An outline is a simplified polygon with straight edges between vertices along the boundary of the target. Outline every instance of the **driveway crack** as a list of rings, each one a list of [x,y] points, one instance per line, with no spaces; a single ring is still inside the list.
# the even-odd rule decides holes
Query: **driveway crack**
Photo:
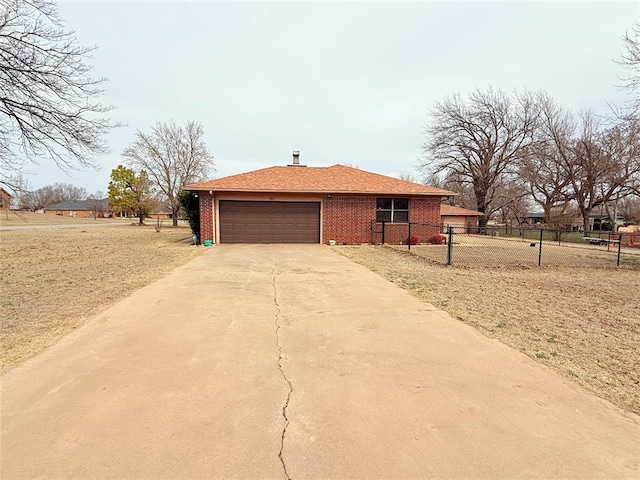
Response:
[[[291,480],[284,457],[284,447],[287,430],[290,422],[287,415],[287,411],[293,390],[293,385],[286,375],[283,368],[283,361],[282,346],[280,340],[280,334],[279,332],[281,327],[280,322],[281,310],[278,302],[276,278],[281,274],[273,268],[273,277],[272,281],[273,291],[273,297],[275,309],[275,327],[276,344],[278,351],[278,355],[277,364],[282,377],[288,386],[288,391],[285,402],[282,408],[282,414],[284,422],[281,438],[280,448],[278,456],[282,465],[284,474],[287,480]]]

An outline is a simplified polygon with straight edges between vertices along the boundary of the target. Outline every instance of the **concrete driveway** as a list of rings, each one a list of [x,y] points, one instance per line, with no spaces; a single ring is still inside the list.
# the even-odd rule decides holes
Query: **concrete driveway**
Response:
[[[1,478],[129,478],[134,479],[285,478],[640,478],[640,419],[597,398],[521,354],[483,335],[324,246],[219,246],[106,310],[44,353],[8,372],[2,379]]]

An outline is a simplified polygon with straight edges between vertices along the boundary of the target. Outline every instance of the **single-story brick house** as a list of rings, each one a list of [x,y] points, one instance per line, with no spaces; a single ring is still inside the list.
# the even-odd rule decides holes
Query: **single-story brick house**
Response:
[[[441,209],[441,223],[444,229],[449,226],[452,226],[457,229],[464,227],[468,231],[474,231],[478,226],[478,221],[479,217],[483,216],[483,213],[475,210],[472,210],[446,204],[442,204]]]
[[[156,209],[152,212],[147,215],[147,218],[156,219],[167,220],[172,219],[173,216],[172,212],[168,211],[167,209],[159,208],[160,209]]]
[[[407,241],[407,221],[423,223],[412,227],[412,232],[424,239],[440,232],[440,206],[443,198],[456,195],[452,192],[340,165],[325,167],[308,167],[299,164],[294,151],[294,164],[287,166],[276,166],[185,186],[186,190],[196,193],[199,197],[201,241],[211,240],[215,243],[328,243],[333,240],[340,244],[381,243],[382,221],[386,224],[385,243],[402,243]]]
[[[104,199],[70,200],[61,202],[45,208],[43,213],[47,214],[72,217],[83,218],[109,217],[113,214],[108,204],[108,198]]]

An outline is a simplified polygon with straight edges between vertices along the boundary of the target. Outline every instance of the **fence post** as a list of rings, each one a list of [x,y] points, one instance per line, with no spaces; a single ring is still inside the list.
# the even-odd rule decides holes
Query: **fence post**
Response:
[[[544,230],[541,227],[540,231],[539,240],[539,244],[538,261],[537,265],[540,266],[541,264],[542,249],[543,235]]]
[[[618,237],[618,242],[617,257],[617,261],[616,266],[619,267],[620,265],[621,250],[622,240],[622,234],[619,234]]]
[[[611,242],[612,234],[610,231],[608,234],[607,251],[610,251],[610,246]]]
[[[447,244],[447,260],[446,265],[450,265],[452,264],[452,260],[453,238],[453,227],[448,225],[447,230],[447,237],[448,235]]]
[[[408,251],[410,251],[411,245],[411,222],[408,222]]]
[[[382,220],[382,227],[381,244],[384,245],[385,243],[385,222],[386,221]]]

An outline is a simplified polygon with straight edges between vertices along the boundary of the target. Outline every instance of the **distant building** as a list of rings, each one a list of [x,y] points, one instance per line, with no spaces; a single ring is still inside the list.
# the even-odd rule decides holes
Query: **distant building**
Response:
[[[0,209],[7,209],[7,210],[11,208],[11,203],[12,195],[7,191],[4,188],[0,187]]]
[[[167,209],[161,207],[156,209],[155,209],[150,213],[146,216],[149,218],[154,219],[172,219],[173,215],[172,216],[172,212]]]
[[[45,214],[56,215],[68,217],[83,218],[108,218],[112,216],[112,212],[108,204],[107,198],[103,199],[71,200],[58,203],[50,206],[43,210]]]
[[[606,213],[592,212],[589,217],[589,231],[608,230],[612,230],[612,226],[616,226],[615,231],[619,227],[624,225],[624,219],[622,215],[617,215],[616,221],[613,223]],[[540,226],[544,226],[544,212],[532,212],[527,214],[524,224]],[[583,227],[582,217],[579,215],[575,215],[568,218],[566,228],[570,228],[577,231],[581,231]]]
[[[447,204],[442,204],[440,209],[441,223],[443,227],[452,226],[458,228],[463,227],[471,231],[478,227],[478,218],[484,215],[482,212],[449,205]]]

